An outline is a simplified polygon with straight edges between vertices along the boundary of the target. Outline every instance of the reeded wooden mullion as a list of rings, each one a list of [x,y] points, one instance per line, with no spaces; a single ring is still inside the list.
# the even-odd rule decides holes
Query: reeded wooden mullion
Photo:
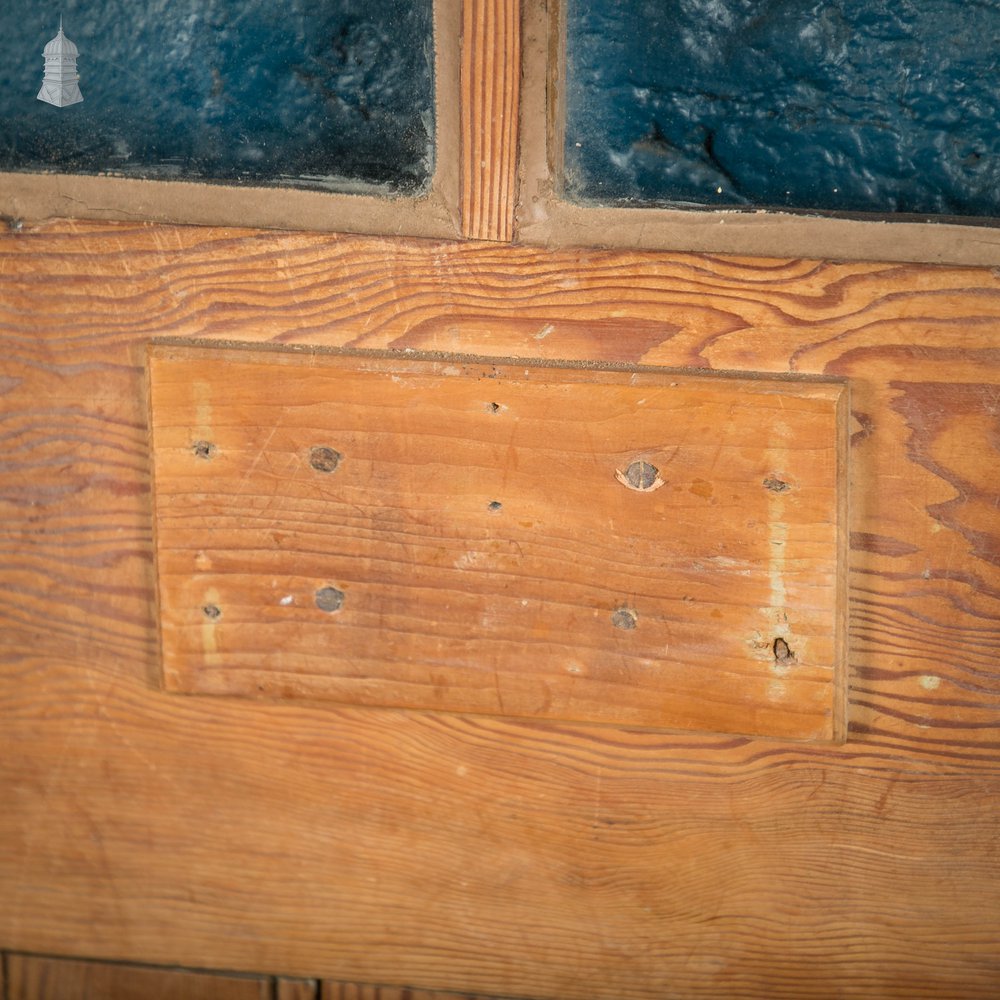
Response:
[[[464,0],[463,16],[461,87],[462,185],[462,234],[468,238],[509,242],[513,237],[513,228],[520,73],[520,0]]]

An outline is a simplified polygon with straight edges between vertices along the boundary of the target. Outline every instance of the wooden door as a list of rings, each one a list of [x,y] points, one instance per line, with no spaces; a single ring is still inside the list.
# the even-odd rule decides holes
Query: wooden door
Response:
[[[249,974],[232,989],[277,988],[274,976],[325,979],[323,997],[426,997],[409,989],[551,1000],[686,997],[995,997],[1000,979],[1000,767],[998,400],[1000,396],[1000,279],[995,269],[509,245],[510,188],[469,168],[465,234],[494,242],[439,241],[55,219],[11,225],[0,238],[0,949]],[[294,701],[180,695],[161,687],[146,366],[149,342],[157,339],[418,352],[823,377],[849,385],[848,728],[842,744]],[[7,957],[8,995],[30,997],[37,963]]]

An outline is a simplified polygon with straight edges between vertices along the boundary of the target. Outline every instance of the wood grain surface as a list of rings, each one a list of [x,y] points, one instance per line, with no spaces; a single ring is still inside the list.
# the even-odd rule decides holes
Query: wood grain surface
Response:
[[[7,956],[9,983],[5,1000],[272,1000],[271,982],[266,978],[199,972],[11,954]]]
[[[843,735],[843,523],[847,402],[844,383],[809,379],[691,375],[673,369],[542,366],[434,356],[232,350],[167,345],[152,348],[149,363],[160,623],[165,687],[173,691],[335,700],[339,702],[822,740]]]
[[[998,449],[1000,277],[991,270],[520,248],[206,229],[53,222],[0,236],[0,580],[0,886],[0,945],[9,948],[536,998],[788,997],[994,997],[1000,972],[1000,743]],[[161,336],[654,364],[842,376],[851,384],[850,734],[842,747],[440,714],[178,697],[158,690],[149,448],[143,373],[148,342]]]
[[[520,36],[520,0],[463,0],[461,80],[461,213],[462,235],[470,239],[501,241],[512,240],[515,203],[519,98],[521,71]]]

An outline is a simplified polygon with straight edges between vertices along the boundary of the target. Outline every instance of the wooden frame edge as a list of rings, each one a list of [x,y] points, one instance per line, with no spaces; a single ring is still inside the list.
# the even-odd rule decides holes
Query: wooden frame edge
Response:
[[[837,501],[837,560],[835,634],[835,671],[833,688],[834,700],[832,715],[832,741],[838,745],[848,742],[850,721],[850,630],[850,598],[851,470],[850,453],[851,385],[849,380],[845,380],[837,402],[836,443],[838,496]]]
[[[429,190],[420,196],[395,198],[363,193],[349,194],[274,187],[235,187],[223,184],[50,173],[0,172],[0,215],[32,221],[60,217],[163,223],[365,233],[375,235],[457,238],[461,232],[459,201],[459,168],[460,74],[458,44],[462,13],[451,0],[433,0],[434,41],[435,165]]]
[[[520,193],[515,216],[516,239],[525,244],[561,246],[588,246],[781,257],[910,262],[986,266],[1000,266],[1000,225],[970,225],[948,222],[878,221],[761,211],[586,207],[562,200],[559,190],[561,146],[562,97],[558,69],[564,62],[561,0],[551,0],[546,4],[526,4],[524,22],[524,74],[521,121]]]
[[[462,7],[461,81],[461,200],[462,234],[465,238],[508,242],[513,238],[516,191],[521,68],[521,0],[464,0]]]

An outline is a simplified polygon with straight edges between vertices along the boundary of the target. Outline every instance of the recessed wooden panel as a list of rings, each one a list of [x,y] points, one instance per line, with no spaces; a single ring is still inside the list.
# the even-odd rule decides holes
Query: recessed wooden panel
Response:
[[[709,377],[659,370],[611,370],[374,355],[297,353],[159,346],[150,357],[164,682],[172,691],[333,699],[347,703],[806,738],[832,738],[839,733],[839,565],[842,384],[828,381]]]

